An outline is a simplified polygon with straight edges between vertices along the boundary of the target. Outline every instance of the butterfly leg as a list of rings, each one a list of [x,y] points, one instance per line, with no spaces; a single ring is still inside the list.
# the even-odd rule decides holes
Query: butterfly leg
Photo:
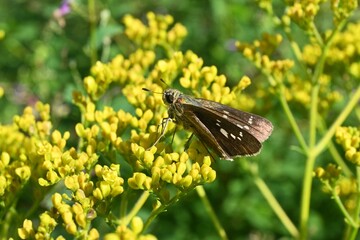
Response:
[[[160,125],[159,123],[159,128],[161,125],[162,130],[161,128],[161,132],[159,136],[155,142],[154,142],[150,148],[156,145],[159,141],[165,134],[165,132],[167,128],[169,121],[173,121],[173,119],[169,117],[167,118],[163,118],[163,119],[161,123]]]
[[[186,142],[184,146],[184,151],[185,151],[189,148],[191,141],[192,138],[194,134],[192,133]]]

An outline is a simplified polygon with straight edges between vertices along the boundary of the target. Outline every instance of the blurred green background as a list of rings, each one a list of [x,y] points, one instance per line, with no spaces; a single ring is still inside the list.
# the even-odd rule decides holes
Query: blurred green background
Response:
[[[257,7],[255,1],[243,0],[208,0],[186,1],[158,0],[97,1],[95,6],[98,29],[96,38],[97,56],[90,56],[91,39],[87,11],[87,1],[73,1],[75,8],[63,17],[55,17],[54,13],[61,5],[62,1],[16,0],[0,0],[0,27],[1,35],[5,34],[0,40],[0,84],[5,90],[5,96],[0,99],[0,124],[11,123],[13,115],[20,114],[25,106],[32,105],[38,100],[51,104],[54,128],[64,131],[74,131],[74,125],[80,121],[80,114],[76,107],[72,105],[72,90],[82,90],[82,78],[88,75],[94,60],[108,61],[118,53],[126,54],[132,50],[124,35],[121,20],[125,14],[131,14],[145,21],[147,11],[172,15],[176,22],[182,23],[188,29],[188,35],[182,47],[183,51],[190,49],[203,58],[205,65],[215,65],[219,71],[227,76],[230,84],[234,84],[246,73],[254,82],[267,80],[233,48],[235,40],[250,42],[261,37],[264,32],[283,34],[280,29],[276,29],[267,15]],[[234,162],[216,161],[217,178],[215,182],[205,186],[211,203],[215,210],[230,239],[286,239],[288,234],[254,184],[252,178],[242,171],[240,160]],[[262,154],[251,159],[259,162],[259,171],[276,197],[295,224],[298,224],[304,157],[292,149],[297,143],[278,103],[274,98],[271,110],[266,115],[274,124],[275,129],[272,136],[264,145]],[[160,239],[219,239],[214,227],[195,191],[185,199],[169,209],[157,219],[149,230]],[[320,184],[315,180],[311,205],[310,234],[313,239],[339,239],[343,230],[343,218],[338,209],[328,196],[322,192]],[[300,29],[294,29],[299,46],[306,44],[306,39]],[[290,49],[285,39],[280,55],[291,57]],[[285,7],[281,1],[274,1],[275,10],[282,14]],[[326,29],[330,22],[318,20],[319,29]],[[324,153],[318,164],[322,165],[328,160],[328,154]],[[300,109],[295,113],[301,120],[304,116]],[[253,91],[252,84],[246,91],[249,95]],[[328,13],[324,12],[322,16],[326,18]]]

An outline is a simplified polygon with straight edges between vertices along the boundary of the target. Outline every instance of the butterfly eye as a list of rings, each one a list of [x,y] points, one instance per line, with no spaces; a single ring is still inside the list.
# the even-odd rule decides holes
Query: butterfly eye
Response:
[[[174,95],[170,92],[165,92],[164,95],[164,100],[167,102],[165,103],[172,104],[174,100]]]

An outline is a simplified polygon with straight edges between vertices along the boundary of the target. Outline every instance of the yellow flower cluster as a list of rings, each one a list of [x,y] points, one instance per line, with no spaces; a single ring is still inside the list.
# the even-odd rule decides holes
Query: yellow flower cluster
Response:
[[[195,162],[187,172],[187,161],[189,160],[189,156],[185,151],[180,155],[176,153],[167,154],[163,156],[158,156],[155,160],[153,155],[148,151],[144,151],[144,149],[138,149],[137,153],[143,156],[143,163],[140,164],[148,165],[147,169],[150,169],[151,173],[151,177],[150,177],[143,173],[139,172],[135,172],[132,177],[128,179],[128,183],[131,188],[136,189],[150,190],[158,194],[159,198],[165,202],[169,201],[170,193],[168,189],[163,188],[164,184],[167,183],[171,184],[182,190],[188,190],[200,184],[207,183],[214,181],[216,177],[216,172],[210,167],[211,161],[209,157],[204,157],[202,163]],[[139,156],[140,160],[141,156]]]
[[[360,64],[357,60],[360,55],[360,48],[359,44],[360,38],[360,23],[349,23],[344,30],[344,31],[337,34],[333,37],[333,41],[328,51],[326,62],[327,67],[325,71],[329,72],[336,76],[337,75],[341,74],[343,75],[348,73],[352,75],[356,78],[360,78]],[[322,53],[321,47],[317,43],[312,43],[305,46],[304,47],[303,53],[302,57],[304,61],[308,66],[313,67],[318,61]],[[326,34],[328,37],[331,33],[329,30]],[[336,74],[331,72],[336,70]]]
[[[291,101],[299,103],[304,107],[309,108],[311,103],[311,96],[312,84],[310,79],[306,80],[301,79],[301,77],[290,72],[287,76],[287,81],[289,85],[286,89],[286,97],[287,101]],[[332,105],[342,99],[342,96],[340,92],[336,90],[331,90],[330,86],[332,83],[329,75],[323,74],[319,79],[319,84],[320,88],[319,93],[319,112],[323,112],[331,108]]]
[[[298,1],[290,1],[289,5],[286,12],[287,16],[289,16],[293,22],[294,22],[299,26],[304,29],[307,30],[311,29],[313,23],[316,16],[319,11],[320,7],[319,5],[320,3],[326,1],[324,0],[302,0]]]
[[[323,181],[336,182],[339,178],[341,174],[341,168],[333,164],[328,164],[328,165],[325,169],[321,167],[318,167],[314,172],[314,176],[322,180]]]
[[[0,157],[0,198],[2,203],[5,208],[13,203],[13,197],[16,197],[16,193],[21,190],[28,181],[34,181],[31,176],[44,176],[45,173],[42,167],[45,162],[45,160],[41,152],[43,144],[49,143],[51,139],[60,147],[64,147],[64,142],[57,138],[59,132],[55,132],[51,135],[51,129],[52,125],[49,116],[50,109],[49,105],[38,102],[35,106],[35,108],[27,107],[23,110],[23,115],[14,117],[14,123],[7,125],[0,125],[0,145],[2,151]]]
[[[341,197],[343,199],[345,206],[348,210],[353,210],[356,208],[358,199],[358,188],[356,179],[350,176],[344,176],[341,171],[340,167],[333,165],[335,164],[330,164],[324,169],[320,167],[314,171],[314,175],[321,180],[324,184],[324,191],[334,194]],[[352,127],[339,127],[336,131],[336,141],[342,146],[345,151],[345,158],[354,164],[359,165],[360,163],[360,128]]]
[[[275,51],[282,41],[282,36],[278,34],[276,35],[264,34],[261,40],[256,40],[251,44],[239,42],[240,41],[236,42],[236,46],[239,51],[250,61],[266,75],[271,76],[274,81],[270,82],[274,87],[278,84],[283,83],[287,73],[294,65],[293,61],[288,59],[278,60],[271,60],[270,55]]]
[[[139,19],[136,19],[130,15],[126,15],[123,21],[126,28],[125,33],[128,37],[131,40],[138,45],[141,49],[153,49],[157,46],[161,46],[166,50],[174,50],[178,49],[187,33],[186,28],[182,25],[177,23],[170,29],[168,29],[170,25],[174,23],[173,17],[169,15],[156,15],[152,12],[149,12],[147,15],[148,26],[144,25]]]
[[[72,194],[70,198],[67,194],[54,193],[52,196],[53,211],[43,213],[40,217],[40,224],[37,229],[32,228],[32,220],[24,220],[23,227],[19,229],[19,235],[23,240],[30,236],[34,236],[38,239],[51,233],[61,218],[66,231],[70,234],[77,237],[86,237],[86,239],[99,239],[99,233],[95,228],[91,228],[91,221],[97,217],[98,213],[103,215],[110,211],[102,205],[107,200],[109,204],[114,198],[122,193],[124,189],[123,186],[124,181],[119,175],[120,166],[113,164],[110,167],[97,165],[94,168],[97,179],[95,184],[91,181],[88,173],[81,172],[64,178],[64,183],[67,189],[71,190]]]
[[[330,1],[331,3],[331,8],[334,14],[334,20],[333,20],[336,25],[340,23],[342,20],[347,19],[351,16],[352,12],[357,9],[358,5],[358,1],[356,0],[348,0],[346,1]]]
[[[357,205],[356,203],[357,201],[358,189],[356,179],[349,177],[344,176],[340,167],[333,164],[328,164],[327,168],[318,167],[314,172],[314,176],[320,179],[323,184],[323,191],[332,195],[341,197],[341,198],[344,203],[345,207],[349,210],[354,210]]]
[[[320,5],[327,0],[305,0],[295,1],[291,1],[287,1],[287,5],[288,5],[285,16],[289,18],[294,22],[300,27],[308,31],[312,31],[314,21],[320,9]],[[358,4],[357,0],[349,0],[347,1],[331,1],[331,9],[333,12],[333,21],[336,26],[343,20],[348,18],[355,9],[357,9]]]
[[[57,223],[53,217],[51,217],[49,212],[45,212],[40,215],[40,219],[38,229],[38,230],[35,234],[32,221],[26,219],[23,223],[23,227],[18,229],[18,234],[21,239],[46,239],[49,233],[51,233],[57,225]],[[56,239],[65,239],[60,237]]]
[[[335,137],[336,135],[336,140],[343,148],[345,152],[345,158],[354,164],[358,166],[360,165],[360,127],[339,127],[336,132]]]

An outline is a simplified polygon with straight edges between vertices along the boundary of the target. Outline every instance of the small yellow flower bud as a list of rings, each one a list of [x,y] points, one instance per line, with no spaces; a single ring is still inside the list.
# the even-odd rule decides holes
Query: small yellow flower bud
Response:
[[[64,181],[64,183],[66,187],[74,192],[80,187],[79,184],[77,177],[78,176],[67,176]]]
[[[110,195],[111,189],[110,185],[108,185],[110,184],[104,181],[101,181],[100,184],[100,189],[102,193],[102,196],[105,198]]]
[[[1,153],[1,158],[2,166],[7,166],[9,164],[10,160],[10,155],[6,152],[5,151]]]
[[[174,185],[178,185],[178,184],[182,178],[182,176],[180,174],[176,173],[173,174],[172,182]]]
[[[93,192],[93,196],[98,199],[101,200],[103,199],[103,196],[101,190],[98,188],[96,188]]]
[[[29,167],[28,166],[25,166],[21,167],[15,169],[16,176],[17,174],[22,181],[26,181],[30,178],[31,174],[31,171]]]
[[[189,175],[186,176],[180,180],[180,183],[183,187],[188,188],[190,186],[191,186],[193,178],[192,180],[192,177]]]
[[[86,228],[87,223],[85,214],[82,212],[83,213],[76,214],[75,218],[76,222],[80,227],[85,228]]]
[[[179,162],[177,166],[177,173],[181,176],[184,174],[187,168],[185,163],[181,162]]]
[[[111,192],[111,196],[114,197],[122,193],[123,193],[124,189],[122,186],[116,186],[114,187],[113,187]]]
[[[180,81],[181,86],[185,88],[189,88],[191,86],[191,82],[189,78],[181,77],[179,81]]]
[[[143,228],[143,222],[141,218],[137,216],[136,216],[132,219],[131,224],[131,228],[135,234],[137,234],[141,233],[141,232]]]
[[[149,151],[145,151],[144,154],[144,163],[145,163],[147,167],[151,167],[153,163],[154,159],[154,155],[153,153]]]
[[[77,229],[76,225],[73,221],[71,222],[67,224],[66,224],[65,228],[67,232],[73,235],[75,235],[77,233]]]
[[[162,169],[161,172],[161,179],[166,182],[171,183],[172,181],[172,175],[171,171],[170,171],[167,169]]]
[[[28,239],[33,238],[34,232],[31,220],[25,219],[23,223],[23,227],[22,228],[18,228],[18,234],[21,239]]]
[[[147,177],[144,173],[136,172],[133,175],[133,177],[129,178],[128,181],[129,186],[134,189],[144,189],[144,187],[143,185]]]
[[[100,238],[100,234],[99,233],[97,230],[98,229],[92,228],[89,232],[88,237],[87,235],[88,240],[98,240]],[[116,239],[112,239],[112,240],[116,240],[119,238],[114,238]]]

